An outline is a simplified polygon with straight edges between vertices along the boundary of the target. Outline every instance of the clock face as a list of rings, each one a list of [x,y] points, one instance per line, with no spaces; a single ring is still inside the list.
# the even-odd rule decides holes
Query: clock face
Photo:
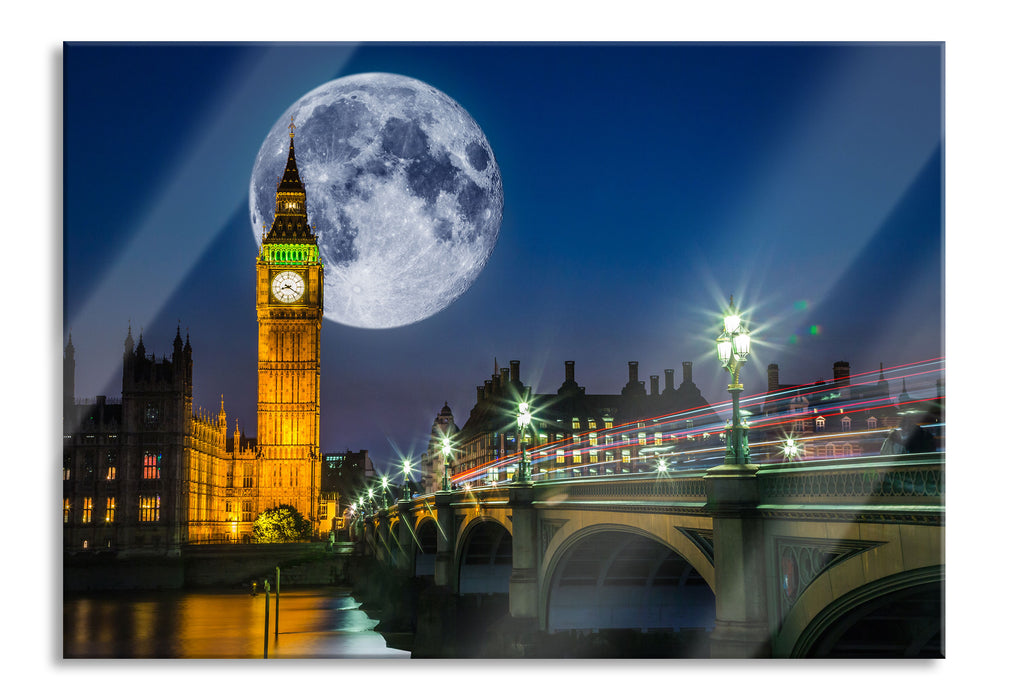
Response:
[[[298,273],[289,270],[278,273],[274,278],[271,286],[273,294],[277,300],[286,303],[291,303],[296,301],[302,297],[305,287],[304,280]]]

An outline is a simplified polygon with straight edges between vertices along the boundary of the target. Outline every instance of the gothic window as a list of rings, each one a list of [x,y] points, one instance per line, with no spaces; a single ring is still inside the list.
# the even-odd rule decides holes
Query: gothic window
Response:
[[[141,496],[139,500],[139,518],[140,522],[158,522],[160,515],[160,495],[156,495],[150,496]]]
[[[143,460],[143,464],[142,479],[156,479],[160,478],[160,468],[161,454],[156,455],[148,451],[144,453]]]
[[[110,523],[115,522],[115,511],[116,505],[114,497],[107,497],[106,501],[105,518],[105,522]]]
[[[72,455],[68,454],[64,455],[63,476],[63,480],[67,481],[71,480],[72,476],[71,475]]]
[[[254,478],[252,465],[244,465],[243,484],[243,488],[253,488],[253,482]]]
[[[92,497],[84,497],[82,507],[82,523],[90,523],[92,518],[93,501]]]
[[[63,505],[63,520],[64,524],[69,524],[71,520],[71,502],[69,498],[64,498]]]
[[[116,477],[116,457],[115,452],[110,450],[106,454],[106,463],[105,476],[106,480],[114,480]]]
[[[252,505],[251,501],[242,501],[242,522],[250,522],[253,520],[252,513]]]

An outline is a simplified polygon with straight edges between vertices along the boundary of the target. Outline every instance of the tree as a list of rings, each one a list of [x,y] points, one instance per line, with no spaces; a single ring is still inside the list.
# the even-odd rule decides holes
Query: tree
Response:
[[[297,509],[290,505],[282,504],[276,507],[266,510],[257,517],[253,527],[253,536],[257,542],[264,543],[291,542],[311,538],[311,523],[304,518]]]

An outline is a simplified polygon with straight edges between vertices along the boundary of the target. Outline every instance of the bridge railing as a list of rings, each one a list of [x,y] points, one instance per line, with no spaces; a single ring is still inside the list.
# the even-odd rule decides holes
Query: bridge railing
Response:
[[[765,505],[834,505],[859,506],[897,505],[904,506],[943,506],[945,495],[945,453],[927,453],[869,457],[817,462],[810,464],[763,468],[758,472],[758,483],[761,503]]]

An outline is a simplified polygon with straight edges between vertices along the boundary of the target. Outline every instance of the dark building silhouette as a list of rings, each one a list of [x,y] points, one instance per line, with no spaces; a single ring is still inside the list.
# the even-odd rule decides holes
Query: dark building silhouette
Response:
[[[597,465],[628,464],[637,457],[640,448],[656,442],[654,433],[631,446],[622,448],[606,442],[613,438],[601,436],[602,431],[625,425],[637,435],[636,421],[660,415],[690,412],[681,420],[682,426],[713,420],[715,414],[692,380],[692,362],[682,362],[683,380],[678,389],[674,385],[674,370],[665,369],[665,387],[660,392],[659,375],[650,375],[649,390],[638,377],[638,362],[628,361],[628,381],[618,394],[591,394],[575,380],[575,361],[565,361],[565,379],[555,393],[531,393],[520,378],[520,362],[513,359],[508,367],[499,368],[495,361],[495,372],[476,390],[476,400],[464,425],[453,436],[455,451],[451,465],[452,474],[457,475],[522,450],[516,421],[516,407],[525,398],[532,404],[534,419],[526,435],[526,444],[529,449],[566,441],[573,441],[578,446],[555,453],[549,463],[539,462],[537,471],[570,470],[574,464],[583,465],[587,473],[596,473]],[[440,483],[442,462],[439,454],[431,454],[435,443],[433,430],[431,444],[424,463],[431,466],[433,483]],[[491,481],[504,476],[492,473],[487,476]]]

